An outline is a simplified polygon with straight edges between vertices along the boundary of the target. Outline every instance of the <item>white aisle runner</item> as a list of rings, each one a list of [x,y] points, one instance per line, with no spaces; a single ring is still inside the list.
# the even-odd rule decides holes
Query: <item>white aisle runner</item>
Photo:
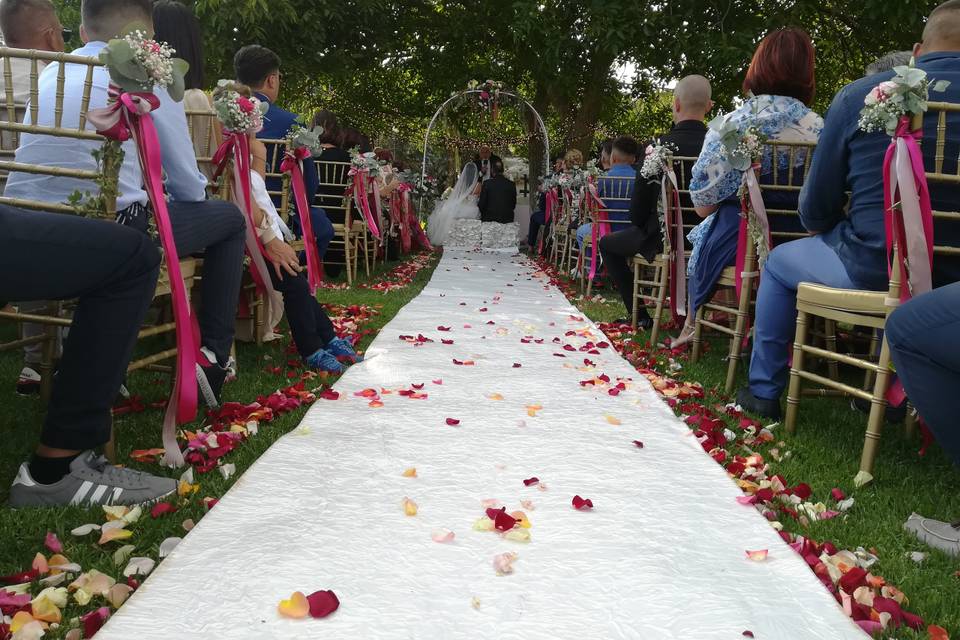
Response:
[[[768,640],[864,638],[802,561],[755,510],[734,501],[740,492],[639,375],[610,347],[596,355],[571,350],[605,338],[521,257],[448,251],[427,288],[382,330],[363,365],[355,366],[336,384],[340,400],[317,400],[300,427],[270,448],[96,636],[98,640],[323,638],[348,639],[514,639],[518,640],[741,639],[745,630]],[[513,512],[527,499],[531,541],[525,544],[472,528],[488,499],[497,499]],[[324,620],[280,618],[276,605],[294,591],[309,592],[331,588],[342,602],[339,610]],[[354,394],[364,389],[409,389],[422,383],[427,399],[381,393],[382,408]],[[579,382],[603,375],[637,380],[618,396]],[[492,565],[495,554],[517,552],[513,574],[498,576]],[[451,544],[433,542],[431,533],[445,527],[456,534]],[[593,511],[576,511],[570,501],[577,494],[594,502]],[[749,561],[744,550],[771,549],[766,562]],[[405,516],[401,501],[407,496],[420,506],[417,516]],[[432,340],[417,346],[398,337],[421,335]],[[546,490],[523,483],[537,476]],[[401,475],[409,466],[417,469],[416,479]],[[585,357],[597,366],[587,372]]]

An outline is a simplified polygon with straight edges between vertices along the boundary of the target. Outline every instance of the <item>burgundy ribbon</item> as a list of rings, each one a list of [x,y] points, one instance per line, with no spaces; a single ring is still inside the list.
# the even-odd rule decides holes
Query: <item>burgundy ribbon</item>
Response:
[[[368,197],[369,173],[367,169],[359,170],[354,168],[349,171],[353,179],[352,185],[352,193],[353,197],[365,219],[367,225],[374,237],[379,240],[381,236],[377,222],[371,208]]]
[[[291,174],[291,186],[303,233],[307,265],[308,281],[311,293],[315,295],[323,280],[323,268],[316,242],[316,238],[312,225],[311,212],[307,199],[302,164],[303,160],[312,157],[309,149],[305,147],[300,147],[293,150],[287,149],[280,167],[282,172]]]
[[[597,270],[600,239],[610,231],[610,226],[608,222],[608,214],[605,205],[598,195],[596,185],[590,182],[584,193],[584,197],[586,209],[593,221],[591,228],[592,243],[591,248],[591,261],[589,279],[593,282]]]
[[[677,178],[672,166],[664,163],[664,176],[661,181],[661,197],[665,208],[665,232],[670,245],[670,251],[668,255],[669,268],[671,309],[674,320],[679,320],[679,316],[686,316],[686,268],[684,246],[684,232],[681,205]],[[672,206],[667,207],[667,187],[668,181],[672,187]]]
[[[251,260],[250,271],[258,293],[265,296],[272,294],[273,289],[265,259],[266,251],[256,233],[257,226],[253,218],[250,177],[250,158],[249,141],[246,134],[224,130],[222,143],[211,160],[215,168],[214,181],[222,174],[232,154],[233,157],[233,169],[232,200],[242,209],[247,224],[245,237],[246,251]]]
[[[184,459],[176,438],[176,425],[191,422],[196,418],[197,402],[196,368],[199,356],[200,337],[196,318],[192,315],[185,284],[182,275],[167,206],[163,191],[161,149],[154,124],[149,113],[160,107],[160,100],[152,93],[128,93],[112,85],[109,89],[110,104],[106,108],[91,110],[88,114],[88,119],[104,137],[122,142],[133,138],[136,144],[144,185],[153,210],[164,254],[171,290],[176,327],[177,359],[174,380],[174,388],[165,412],[162,435],[164,448],[163,463],[170,466],[182,466]]]
[[[884,161],[884,193],[886,216],[886,234],[888,257],[888,273],[892,273],[892,268],[899,268],[901,277],[901,302],[932,290],[933,234],[933,218],[929,191],[919,143],[923,135],[922,129],[911,131],[910,116],[903,116],[887,150]],[[890,262],[894,241],[897,245],[899,264],[894,267]],[[900,205],[901,215],[894,215],[894,207]]]
[[[558,197],[556,192],[556,188],[551,188],[546,191],[545,196],[545,218],[544,227],[545,231],[539,239],[537,254],[542,253],[544,238],[547,229],[552,218],[553,212],[558,205]]]

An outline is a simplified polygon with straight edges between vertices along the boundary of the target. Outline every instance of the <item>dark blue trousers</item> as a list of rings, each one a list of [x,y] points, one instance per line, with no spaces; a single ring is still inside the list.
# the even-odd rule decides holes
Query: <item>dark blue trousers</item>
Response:
[[[897,373],[909,398],[919,412],[941,446],[954,463],[960,466],[960,424],[957,417],[960,412],[960,281],[940,288],[915,298],[893,312],[886,323],[886,335]]]

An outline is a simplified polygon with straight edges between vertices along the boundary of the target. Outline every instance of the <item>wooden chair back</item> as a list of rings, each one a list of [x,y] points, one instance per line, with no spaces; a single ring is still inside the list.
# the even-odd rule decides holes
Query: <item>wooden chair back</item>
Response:
[[[221,125],[213,108],[205,110],[186,110],[188,129],[193,143],[199,169],[207,177],[209,188],[215,187],[213,177],[216,169],[213,165],[213,157],[222,141]]]
[[[323,208],[331,222],[335,224],[342,224],[348,229],[352,228],[351,211],[351,205],[352,199],[347,196],[347,192],[351,179],[349,173],[351,166],[350,162],[329,161],[314,159],[318,177],[318,188],[314,201],[314,205]]]
[[[612,232],[621,230],[630,223],[629,215],[634,185],[636,180],[635,176],[603,176],[597,179],[597,192],[604,205]],[[614,216],[623,219],[613,220]]]
[[[926,129],[923,143],[925,159],[929,157],[929,145],[934,145],[932,162],[925,162],[925,172],[931,194],[934,222],[934,256],[935,268],[943,261],[949,261],[953,266],[952,272],[960,274],[960,103],[930,102],[923,123]],[[935,135],[927,135],[932,125],[935,129]],[[920,122],[916,119],[913,126],[919,126]]]
[[[78,192],[84,204],[58,203],[37,199],[0,196],[0,203],[25,209],[64,213],[84,213],[110,218],[115,217],[117,182],[119,163],[107,161],[103,156],[111,149],[118,153],[119,147],[96,133],[87,120],[95,68],[103,66],[97,58],[58,53],[0,47],[0,67],[4,76],[5,85],[3,113],[5,117],[0,120],[0,135],[3,139],[4,152],[0,157],[0,173],[6,174],[20,172],[36,175],[79,180],[89,184],[88,192],[95,194],[113,194],[113,197],[89,197]],[[88,142],[92,152],[99,151],[101,155],[96,168],[86,169],[56,165],[56,156],[51,156],[51,164],[32,164],[19,161],[9,147],[17,148],[24,134],[56,138],[63,138]],[[85,67],[78,114],[64,115],[66,68],[67,64]],[[56,65],[50,72],[56,74],[56,88],[53,118],[40,122],[39,99],[39,75],[49,65]],[[15,104],[11,80],[16,66],[28,68],[30,89],[27,107]]]
[[[783,142],[771,141],[766,145],[770,151],[772,160],[772,173],[767,180],[762,180],[760,185],[771,230],[772,241],[774,246],[783,242],[807,236],[799,219],[799,195],[811,165],[817,142]]]
[[[287,148],[288,143],[286,139],[265,139],[259,139],[266,146],[266,166],[265,181],[267,192],[273,201],[278,213],[284,221],[288,221],[292,203],[290,185],[291,181],[290,175],[280,171],[280,166]]]

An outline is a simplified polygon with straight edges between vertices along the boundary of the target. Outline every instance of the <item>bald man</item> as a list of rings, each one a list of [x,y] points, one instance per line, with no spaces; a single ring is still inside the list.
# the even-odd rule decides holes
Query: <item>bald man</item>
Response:
[[[885,291],[888,287],[882,163],[891,139],[884,132],[863,133],[857,125],[866,94],[880,83],[893,77],[893,70],[858,79],[838,92],[829,109],[814,158],[799,200],[800,219],[812,236],[780,245],[771,252],[761,277],[756,307],[755,337],[749,375],[750,386],[741,390],[736,401],[746,409],[769,419],[780,418],[780,398],[788,380],[788,347],[795,335],[796,293],[799,282],[817,283],[837,288]],[[938,6],[929,16],[920,42],[913,48],[917,67],[927,72],[932,87],[938,81],[950,82],[944,91],[930,93],[931,100],[958,103],[960,99],[960,0],[951,0]],[[944,172],[956,173],[960,148],[960,115],[948,117]],[[960,259],[953,256],[938,256],[934,263],[933,282],[935,288],[960,280]],[[960,187],[930,185],[933,210],[954,211],[960,196]],[[937,221],[934,234],[938,245],[960,246],[960,224],[953,221]],[[927,168],[933,168],[936,151],[936,118],[926,118],[922,148]],[[944,343],[946,349],[955,343]]]
[[[630,323],[633,311],[633,272],[629,261],[638,254],[651,261],[663,245],[657,204],[660,194],[660,179],[645,179],[638,171],[630,208],[631,225],[624,230],[608,234],[600,240],[599,247],[605,265],[623,300],[628,315],[619,322]],[[674,125],[668,133],[659,137],[660,142],[673,144],[678,150],[677,156],[695,158],[701,151],[707,128],[704,122],[706,115],[713,107],[711,85],[707,79],[699,75],[689,75],[680,80],[675,87],[672,108]],[[654,322],[645,308],[638,308],[637,313],[637,328],[649,329]],[[691,167],[687,166],[683,175],[689,176]]]

